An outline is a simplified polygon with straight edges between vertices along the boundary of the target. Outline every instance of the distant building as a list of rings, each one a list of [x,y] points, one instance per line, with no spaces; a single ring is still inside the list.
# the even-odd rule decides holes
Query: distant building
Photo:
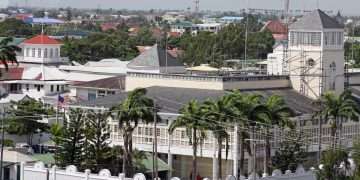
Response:
[[[220,24],[221,23],[226,24],[236,23],[240,23],[243,19],[243,17],[237,16],[225,16],[219,19]]]
[[[266,30],[271,32],[275,41],[281,41],[286,40],[288,35],[288,31],[286,25],[282,24],[280,21],[276,20],[272,20],[267,22],[266,23],[261,30],[262,31],[266,31]]]

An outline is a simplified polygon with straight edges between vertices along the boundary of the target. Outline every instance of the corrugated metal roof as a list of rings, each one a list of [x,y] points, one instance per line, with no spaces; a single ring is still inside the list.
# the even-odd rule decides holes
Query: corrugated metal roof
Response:
[[[60,44],[58,45],[63,44],[58,41],[49,37],[50,36],[44,35],[38,35],[34,37],[26,40],[22,43],[29,44],[51,44],[55,45],[58,44]]]

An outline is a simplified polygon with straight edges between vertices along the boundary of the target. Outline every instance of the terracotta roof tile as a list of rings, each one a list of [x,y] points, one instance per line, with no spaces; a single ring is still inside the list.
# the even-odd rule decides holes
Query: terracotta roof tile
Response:
[[[29,44],[61,44],[60,42],[54,39],[53,39],[46,35],[38,35],[34,37],[26,40],[22,43]]]

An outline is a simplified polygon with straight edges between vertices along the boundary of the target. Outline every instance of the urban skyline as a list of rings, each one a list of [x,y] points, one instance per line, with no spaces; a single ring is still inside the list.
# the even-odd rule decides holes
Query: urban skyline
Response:
[[[11,6],[22,6],[27,5],[31,7],[39,7],[39,3],[43,7],[63,7],[86,8],[100,8],[107,9],[109,8],[120,9],[178,9],[183,10],[189,8],[193,9],[195,2],[192,0],[152,0],[108,0],[104,1],[98,0],[91,0],[90,4],[88,0],[54,0],[50,1],[38,0],[9,0]],[[227,0],[223,1],[211,0],[202,0],[200,3],[200,10],[208,10],[235,11],[249,7],[250,8],[282,9],[283,7],[284,0],[271,0],[267,1],[259,0]],[[356,0],[346,0],[347,3],[337,1],[337,0],[314,0],[304,0],[302,1],[293,1],[289,4],[291,9],[301,9],[310,10],[319,8],[327,10],[340,11],[344,14],[351,15],[359,14],[354,4],[360,3]]]

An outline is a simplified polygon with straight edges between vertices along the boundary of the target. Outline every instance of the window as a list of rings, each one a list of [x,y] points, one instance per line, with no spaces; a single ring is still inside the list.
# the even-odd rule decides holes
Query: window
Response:
[[[54,90],[54,85],[51,85],[50,87],[50,91],[53,92]]]
[[[105,91],[103,90],[99,90],[98,93],[98,97],[104,97],[105,95]]]
[[[115,91],[107,91],[107,95],[114,95],[115,93]]]
[[[29,84],[26,84],[26,91],[29,91]]]
[[[61,85],[61,91],[64,92],[64,85]]]
[[[336,71],[336,63],[334,62],[333,61],[330,65],[330,70],[334,72]]]
[[[38,92],[40,92],[41,86],[37,84],[36,83],[35,88],[36,88]]]
[[[29,57],[30,55],[30,48],[26,48],[26,56]]]
[[[50,58],[53,58],[53,48],[51,48],[50,51]]]
[[[142,133],[142,128],[140,127],[138,127],[138,135],[141,135]]]
[[[160,136],[160,128],[157,128],[156,131],[156,136]]]
[[[35,52],[36,52],[35,48],[32,48],[32,57],[35,57]]]
[[[60,86],[58,85],[56,85],[56,91],[59,92],[60,90]]]
[[[55,48],[55,57],[59,57],[59,49],[57,48]]]
[[[48,49],[46,47],[44,50],[44,58],[48,58]]]
[[[88,99],[89,101],[97,99],[96,98],[96,92],[89,92],[88,95]]]
[[[41,48],[38,48],[38,54],[37,52],[38,56],[36,57],[41,58]]]
[[[312,67],[316,64],[315,63],[314,59],[311,58],[307,60],[307,66]]]

